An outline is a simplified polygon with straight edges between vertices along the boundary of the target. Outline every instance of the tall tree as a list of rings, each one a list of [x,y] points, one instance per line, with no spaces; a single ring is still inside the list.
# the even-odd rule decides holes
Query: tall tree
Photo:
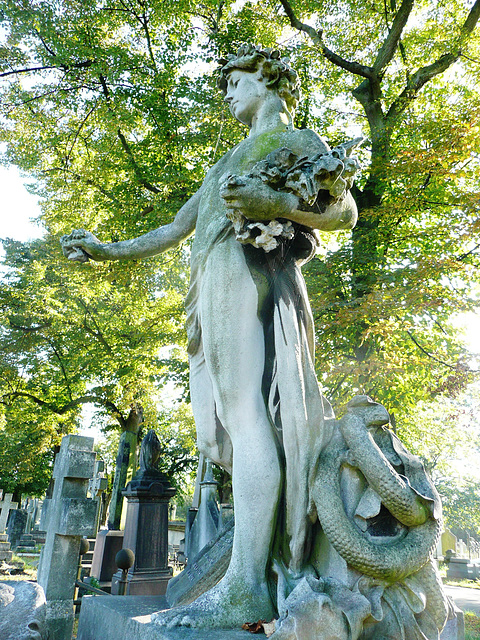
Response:
[[[2,286],[3,334],[11,354],[2,365],[2,402],[20,402],[70,416],[86,400],[99,404],[122,427],[141,405],[151,420],[156,416],[155,385],[172,376],[184,384],[185,355],[161,359],[155,345],[184,345],[180,306],[187,279],[188,245],[174,254],[138,263],[69,265],[59,257],[58,236],[77,227],[87,227],[107,242],[135,236],[170,221],[180,206],[197,189],[208,167],[246,133],[229,116],[215,86],[215,60],[248,39],[288,52],[302,79],[303,99],[296,116],[297,127],[313,127],[333,144],[362,133],[368,138],[360,152],[364,172],[355,189],[360,212],[358,227],[329,244],[306,268],[318,336],[317,369],[327,394],[339,409],[353,393],[367,393],[386,404],[404,424],[416,403],[442,393],[451,394],[465,387],[473,377],[466,350],[449,321],[453,313],[475,307],[470,282],[478,279],[479,226],[478,221],[478,96],[480,2],[412,0],[362,3],[353,1],[273,0],[266,2],[140,0],[0,1],[0,14],[3,39],[0,72],[2,103],[0,140],[6,144],[5,161],[14,163],[35,180],[30,187],[42,196],[46,240],[28,247],[7,244],[7,262],[12,273]]]

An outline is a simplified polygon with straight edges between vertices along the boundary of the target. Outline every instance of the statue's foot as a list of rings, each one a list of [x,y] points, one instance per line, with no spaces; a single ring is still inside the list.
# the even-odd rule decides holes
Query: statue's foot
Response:
[[[240,627],[244,624],[264,620],[271,621],[275,613],[266,583],[251,589],[238,580],[230,581],[226,575],[223,580],[210,590],[202,595],[189,605],[185,605],[152,614],[152,622],[168,629],[178,626],[197,628],[233,628]]]

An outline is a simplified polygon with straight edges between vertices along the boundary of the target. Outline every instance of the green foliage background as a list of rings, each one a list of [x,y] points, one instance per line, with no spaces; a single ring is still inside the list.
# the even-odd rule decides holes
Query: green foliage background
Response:
[[[4,242],[6,274],[0,283],[0,394],[4,415],[0,435],[0,486],[31,493],[40,492],[48,478],[51,448],[63,434],[78,427],[82,404],[95,403],[99,425],[124,429],[141,407],[146,424],[164,435],[167,458],[182,460],[178,473],[191,469],[194,424],[179,407],[175,418],[158,403],[172,383],[178,385],[182,399],[189,402],[182,301],[188,286],[189,243],[160,257],[133,263],[69,264],[60,253],[59,237],[77,227],[90,229],[106,242],[137,236],[172,220],[177,210],[199,186],[209,166],[248,133],[229,116],[216,86],[215,61],[245,40],[283,49],[301,75],[303,96],[296,115],[296,127],[313,127],[333,145],[362,133],[367,139],[359,154],[364,170],[354,190],[361,217],[355,231],[325,239],[323,252],[304,269],[316,322],[318,378],[339,414],[352,394],[367,393],[395,414],[397,428],[414,445],[422,440],[418,405],[459,395],[474,381],[476,367],[451,319],[457,313],[475,309],[478,303],[479,202],[479,2],[406,0],[401,3],[305,0],[254,2],[223,0],[0,0],[1,142],[6,150],[2,161],[18,165],[30,181],[30,189],[41,196],[45,239],[29,243]],[[21,442],[38,443],[24,457],[30,470],[11,462]],[[189,437],[173,429],[181,422]],[[443,416],[443,399],[435,408]]]

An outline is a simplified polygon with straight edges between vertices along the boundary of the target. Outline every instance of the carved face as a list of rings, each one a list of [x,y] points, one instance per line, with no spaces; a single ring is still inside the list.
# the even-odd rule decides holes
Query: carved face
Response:
[[[227,85],[227,89],[225,100],[228,104],[232,115],[238,120],[249,127],[251,127],[254,118],[267,98],[271,90],[267,88],[265,79],[259,69],[257,72],[249,72],[238,69],[234,69],[228,74]]]

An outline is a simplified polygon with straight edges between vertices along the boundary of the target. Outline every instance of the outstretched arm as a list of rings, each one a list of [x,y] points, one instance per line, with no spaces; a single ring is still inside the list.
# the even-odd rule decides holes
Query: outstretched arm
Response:
[[[70,235],[61,237],[62,248],[66,257],[74,261],[86,262],[89,258],[98,261],[132,259],[140,259],[156,255],[178,245],[194,232],[202,189],[200,189],[179,211],[172,222],[137,238],[114,243],[102,243],[90,232],[83,230],[75,230]]]

